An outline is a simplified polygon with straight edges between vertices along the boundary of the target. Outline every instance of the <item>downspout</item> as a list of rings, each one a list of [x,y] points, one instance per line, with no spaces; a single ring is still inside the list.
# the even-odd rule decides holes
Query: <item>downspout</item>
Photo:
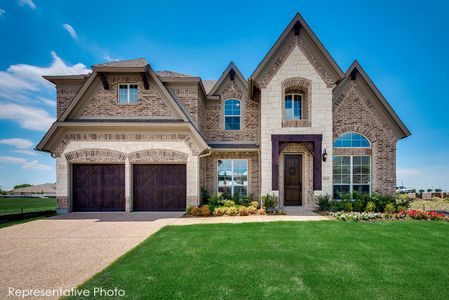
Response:
[[[202,154],[198,155],[198,163],[199,173],[201,173],[200,162],[200,158],[206,157],[211,155],[212,151],[211,152],[211,147],[208,147],[207,149],[207,153]],[[201,199],[200,200],[201,194],[201,186],[200,189],[200,197],[198,199],[198,206],[200,205]],[[201,175],[203,175],[202,173]],[[201,180],[200,181],[201,183]]]

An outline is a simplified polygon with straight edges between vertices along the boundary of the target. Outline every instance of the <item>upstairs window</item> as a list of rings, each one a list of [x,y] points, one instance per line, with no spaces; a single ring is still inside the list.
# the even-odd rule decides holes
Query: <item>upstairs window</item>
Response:
[[[298,120],[302,119],[302,104],[303,96],[300,94],[288,94],[285,96],[284,109],[284,119],[287,120]]]
[[[351,132],[340,135],[334,142],[333,147],[336,148],[369,148],[372,146],[371,145],[367,138],[360,134],[358,133]]]
[[[137,104],[138,100],[138,85],[136,84],[119,84],[119,89],[118,96],[120,105],[121,104]]]
[[[224,102],[225,130],[240,130],[241,111],[240,108],[240,100],[233,99],[229,99]]]

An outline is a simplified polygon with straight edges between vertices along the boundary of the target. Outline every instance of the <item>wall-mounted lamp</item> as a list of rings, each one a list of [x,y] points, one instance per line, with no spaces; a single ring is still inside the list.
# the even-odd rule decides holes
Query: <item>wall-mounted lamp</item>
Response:
[[[322,155],[323,162],[326,162],[327,158],[327,153],[325,148]]]

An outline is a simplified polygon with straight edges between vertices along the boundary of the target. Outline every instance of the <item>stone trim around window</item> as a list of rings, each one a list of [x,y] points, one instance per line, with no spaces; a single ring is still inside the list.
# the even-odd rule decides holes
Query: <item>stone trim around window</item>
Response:
[[[125,162],[126,158],[126,154],[122,152],[108,149],[94,149],[85,149],[69,152],[65,154],[66,160],[70,163],[121,163]]]
[[[146,163],[150,162],[165,163],[178,163],[183,164],[187,163],[188,154],[181,152],[173,150],[163,149],[145,149],[147,150],[138,151],[128,154],[128,158],[130,163],[142,163],[146,162]]]
[[[312,89],[312,85],[311,80],[305,78],[299,77],[294,77],[286,79],[282,83],[282,106],[282,127],[311,127],[311,109]],[[301,119],[295,120],[289,120],[285,119],[285,98],[287,94],[302,94],[301,113]]]

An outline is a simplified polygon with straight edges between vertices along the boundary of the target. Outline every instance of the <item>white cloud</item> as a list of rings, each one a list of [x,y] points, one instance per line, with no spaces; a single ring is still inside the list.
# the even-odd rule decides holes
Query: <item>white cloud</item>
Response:
[[[19,5],[23,6],[27,6],[34,10],[35,8],[36,10],[36,6],[33,1],[34,0],[18,0]]]
[[[10,120],[17,123],[24,128],[32,130],[41,131],[46,131],[50,127],[54,120],[46,111],[40,108],[28,106],[22,106],[15,104],[0,104],[0,119],[5,119]]]
[[[44,170],[51,170],[51,167],[41,163],[37,160],[29,161],[23,158],[8,156],[0,156],[0,162],[14,164],[18,164],[22,166],[21,168],[23,169]]]
[[[47,105],[52,107],[56,107],[56,101],[54,100],[49,99],[42,97],[38,97],[39,100],[43,103]]]
[[[5,10],[0,8],[0,16],[4,15],[6,11]]]
[[[53,61],[49,67],[41,67],[25,64],[12,65],[5,71],[0,71],[0,99],[4,99],[16,102],[29,102],[34,96],[35,92],[40,91],[44,88],[51,90],[53,89],[53,85],[42,77],[44,75],[63,75],[86,74],[92,71],[83,64],[79,63],[72,65],[66,64],[53,50],[51,54]]]
[[[32,141],[26,139],[20,138],[10,138],[8,139],[0,139],[0,144],[10,145],[20,149],[25,149],[29,148],[33,145]]]
[[[36,156],[37,155],[35,151],[27,150],[15,150],[14,152],[18,153],[32,156]]]
[[[78,36],[74,28],[69,24],[63,24],[63,28],[69,33],[73,40],[78,40]]]

